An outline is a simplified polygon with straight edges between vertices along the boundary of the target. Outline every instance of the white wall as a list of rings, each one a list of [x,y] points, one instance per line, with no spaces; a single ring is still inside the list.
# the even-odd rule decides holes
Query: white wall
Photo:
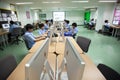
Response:
[[[66,11],[66,19],[70,20],[71,24],[74,22],[75,22],[79,25],[83,24],[84,22],[84,11],[83,10],[81,11]]]
[[[17,9],[18,18],[19,22],[20,20],[23,26],[24,25],[28,23],[32,23],[33,22],[30,9],[28,8],[30,7],[20,6],[15,7],[17,8],[16,11]],[[12,10],[10,8],[10,4],[9,4],[5,2],[0,2],[0,8],[5,9]],[[30,13],[30,19],[27,19],[26,15],[26,11],[29,11]]]
[[[19,22],[20,20],[23,26],[29,23],[32,24],[33,23],[33,19],[31,15],[31,11],[29,7],[25,6],[17,6],[18,19]],[[29,11],[30,15],[30,19],[28,19],[26,15],[26,11]]]
[[[98,14],[98,10],[93,10],[95,11],[91,11],[90,19],[95,18],[93,19],[97,19]]]
[[[75,22],[79,25],[83,24],[84,18],[84,11],[82,10],[83,11],[79,11],[75,10],[77,11],[65,11],[65,15],[67,20],[70,20],[70,24],[73,24],[71,23]],[[46,19],[52,19],[53,17],[53,11],[43,11],[38,13],[40,14],[43,13],[41,14],[46,14]],[[33,16],[34,18],[35,18],[35,16]],[[35,15],[35,12],[34,13]],[[40,20],[41,20],[41,19],[40,18]],[[35,20],[35,19],[34,19],[34,20]]]
[[[32,15],[34,23],[35,22],[39,20],[40,20],[39,17],[39,10],[32,10]]]
[[[101,4],[103,5],[99,5],[98,8],[98,14],[97,18],[96,31],[99,31],[97,30],[102,29],[102,25],[104,24],[104,20],[107,20],[105,19],[109,20],[110,23],[112,23],[113,15],[114,10],[115,6],[115,4]]]
[[[11,10],[10,9],[10,4],[3,2],[0,1],[0,8],[5,9]]]

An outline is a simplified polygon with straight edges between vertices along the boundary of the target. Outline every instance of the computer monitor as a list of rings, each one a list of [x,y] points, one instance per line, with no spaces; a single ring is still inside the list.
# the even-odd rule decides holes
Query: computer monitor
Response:
[[[2,24],[3,31],[4,30],[9,30],[10,26],[7,22],[6,24]]]
[[[65,66],[67,71],[68,79],[69,80],[82,80],[83,73],[84,71],[85,63],[81,56],[80,55],[80,54],[74,46],[72,42],[71,42],[69,38],[66,38],[66,43],[65,48],[64,57],[66,60],[66,66]]]
[[[15,21],[16,25],[21,26],[21,22],[17,21],[16,22]]]
[[[47,38],[39,48],[34,54],[31,58],[25,65],[25,80],[40,80],[40,78],[44,69],[44,64],[47,58],[48,52],[49,43],[49,39]]]
[[[53,37],[55,37],[55,34],[54,34],[56,30],[56,27],[52,26],[52,28],[51,26],[48,32],[48,35],[50,39],[49,42],[50,44],[56,40],[53,40]]]

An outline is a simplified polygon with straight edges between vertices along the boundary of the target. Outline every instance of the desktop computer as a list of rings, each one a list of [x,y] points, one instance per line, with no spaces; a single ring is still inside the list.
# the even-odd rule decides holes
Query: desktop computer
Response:
[[[45,64],[45,63],[47,59],[48,51],[49,47],[48,49],[49,45],[49,39],[47,38],[44,42],[34,54],[31,58],[25,65],[25,80],[40,80],[41,77],[43,72],[44,72]]]
[[[69,77],[64,79],[73,80],[82,80],[83,72],[84,74],[85,63],[81,56],[80,55],[80,54],[74,46],[72,42],[71,42],[69,38],[70,37],[66,38],[65,50],[64,55],[64,59],[61,65],[63,66],[63,65],[65,66],[61,68],[64,68],[65,67],[66,68],[66,72],[68,72],[64,75],[68,75],[65,77]],[[61,76],[62,72],[63,71],[61,71],[59,75],[59,78]],[[62,70],[64,69],[60,69]]]
[[[47,60],[48,50],[49,44],[49,40],[51,39],[47,38],[37,51],[35,53],[32,57],[25,65],[25,80],[78,80],[82,80],[83,72],[84,74],[85,63],[81,56],[80,55],[80,54],[74,46],[72,42],[71,42],[69,37],[65,39],[67,40],[66,41],[64,55],[64,59],[59,69],[58,68],[58,64],[57,66],[58,62],[56,58],[55,72],[54,73],[50,65]],[[63,69],[66,68],[66,72],[64,75],[63,72],[64,74]],[[47,71],[47,75],[44,76],[45,71]],[[64,79],[63,78],[64,76]]]
[[[7,23],[3,24],[2,25],[3,30],[9,31],[10,25]]]

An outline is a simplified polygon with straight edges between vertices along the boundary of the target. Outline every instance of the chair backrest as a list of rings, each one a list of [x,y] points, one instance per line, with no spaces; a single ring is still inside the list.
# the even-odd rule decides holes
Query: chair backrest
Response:
[[[0,80],[6,80],[8,77],[16,67],[17,65],[17,63],[14,56],[10,55],[5,57],[1,59],[0,60]]]
[[[28,50],[30,49],[29,46],[28,42],[24,35],[22,37]]]
[[[91,40],[87,38],[80,36],[78,36],[77,39],[77,43],[81,49],[85,52],[88,52],[89,46],[91,42]]]
[[[98,68],[104,76],[106,79],[107,80],[120,80],[120,73],[119,75],[116,71],[109,67],[103,64],[100,64],[97,66]]]
[[[75,38],[77,34],[73,34],[72,36],[75,40]]]
[[[16,27],[15,29],[14,27],[11,33],[12,36],[20,36],[22,32],[22,28],[20,27]]]
[[[109,32],[109,29],[105,27],[107,26],[103,25],[102,28],[103,32]]]

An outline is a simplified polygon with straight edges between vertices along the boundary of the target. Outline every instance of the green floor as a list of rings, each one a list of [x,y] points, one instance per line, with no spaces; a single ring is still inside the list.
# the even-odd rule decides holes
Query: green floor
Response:
[[[120,41],[117,41],[117,39],[113,37],[109,36],[105,36],[97,33],[97,32],[89,30],[86,30],[88,29],[81,27],[83,26],[79,26],[79,31],[78,35],[86,37],[91,39],[92,42],[91,43],[88,53],[86,53],[93,61],[97,66],[100,62],[101,63],[105,64],[109,66],[115,70],[120,73],[120,61],[119,63],[120,57]],[[24,43],[22,42],[21,41],[19,45],[13,45],[9,44],[8,46],[4,48],[4,51],[1,51],[0,49],[0,58],[4,56],[9,54],[13,54],[16,58],[18,63],[21,61],[28,52],[27,48],[26,48]]]

